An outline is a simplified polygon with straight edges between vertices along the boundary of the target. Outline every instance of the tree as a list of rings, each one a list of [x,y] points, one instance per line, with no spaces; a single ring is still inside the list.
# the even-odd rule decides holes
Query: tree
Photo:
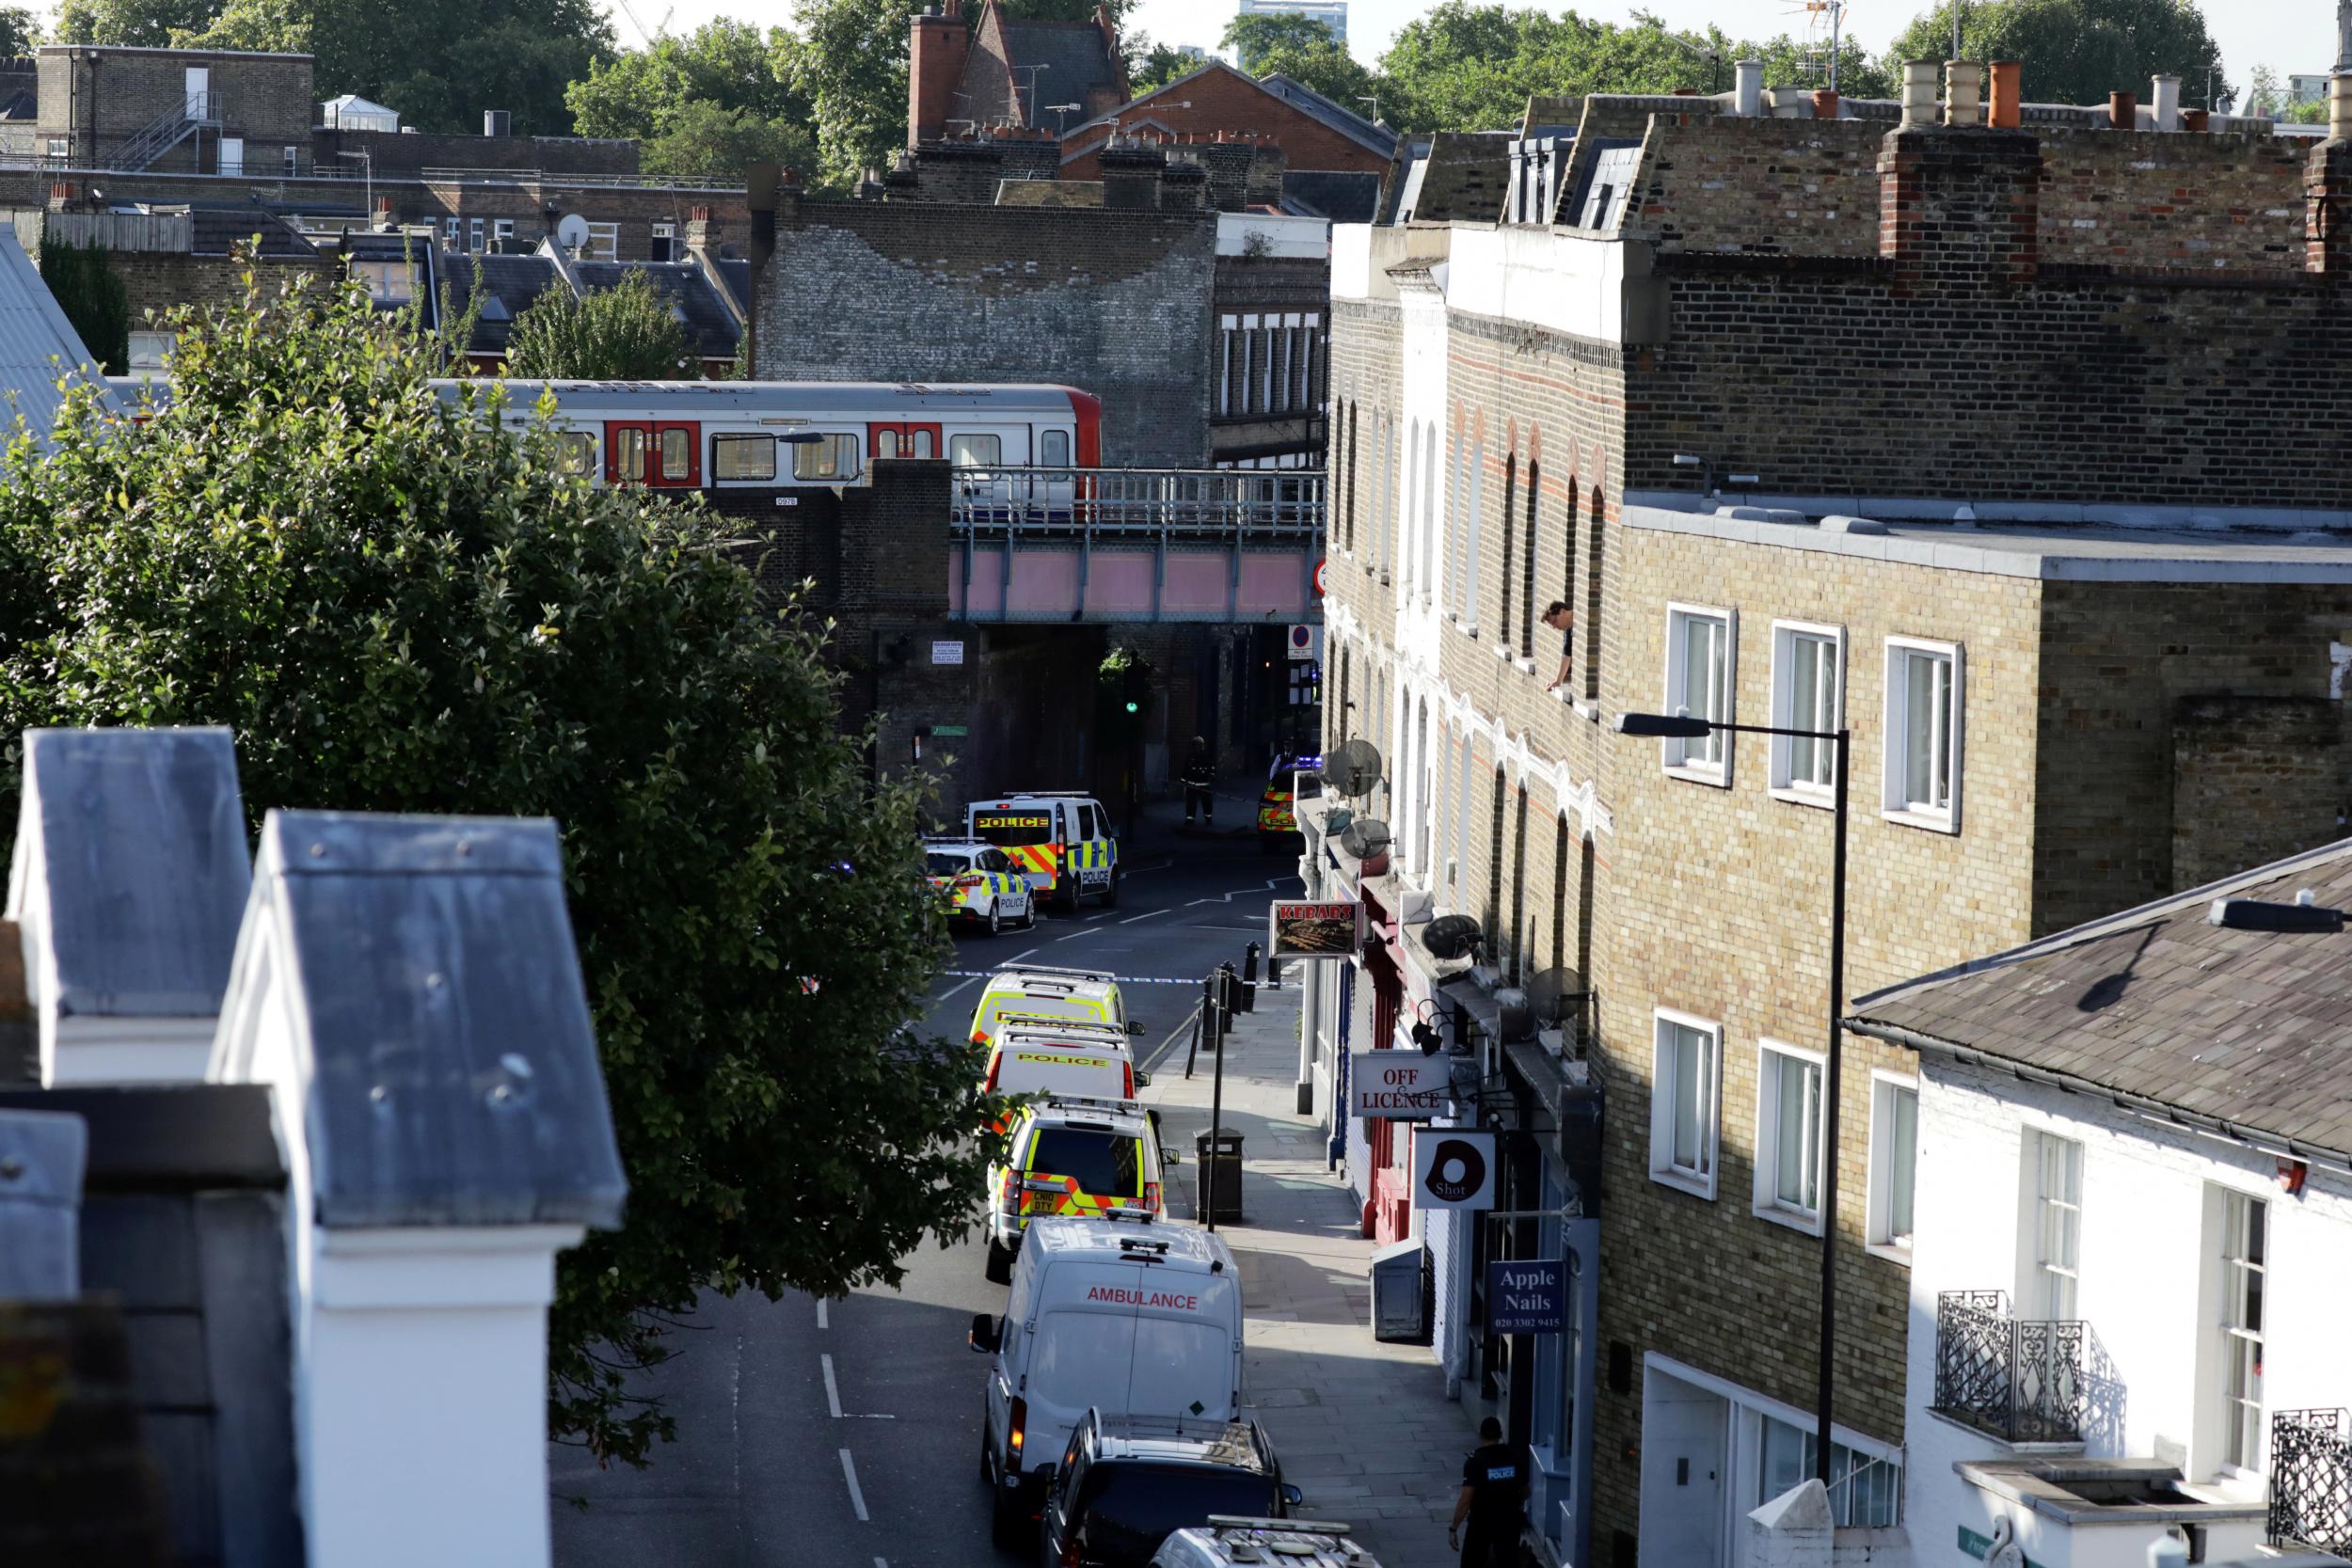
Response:
[[[39,266],[43,280],[100,369],[106,373],[122,373],[127,367],[131,314],[126,286],[111,268],[106,250],[97,245],[74,245],[44,235],[40,245]]]
[[[1970,60],[2019,60],[2025,63],[2024,91],[2031,101],[2076,104],[2104,104],[2112,90],[2129,90],[2145,97],[2154,74],[2179,75],[2188,97],[2201,103],[2210,76],[2217,96],[2230,90],[2220,69],[2220,56],[2195,0],[1973,0],[1962,9],[1961,58]],[[1948,58],[1951,51],[1949,5],[1922,13],[1888,51],[1890,59]]]
[[[41,40],[41,30],[39,20],[29,8],[18,7],[0,7],[0,54],[9,57],[19,57],[30,55]]]
[[[813,167],[818,157],[816,144],[800,125],[779,118],[764,117],[748,108],[727,109],[707,99],[689,100],[668,118],[659,134],[641,145],[641,164],[644,173],[740,183],[747,165],[760,161],[799,168]]]
[[[776,72],[778,35],[723,18],[683,38],[662,37],[645,50],[629,52],[593,66],[587,79],[571,83],[565,96],[580,135],[638,138],[644,170],[661,175],[739,180],[746,164],[759,161],[808,166],[815,159],[815,144],[806,128],[810,104]]]
[[[508,374],[522,379],[678,379],[694,356],[668,300],[656,291],[645,272],[631,269],[615,287],[576,297],[567,287],[551,286],[516,318],[509,338]]]
[[[1238,14],[1226,26],[1220,38],[1220,48],[1231,50],[1244,70],[1259,72],[1257,62],[1263,55],[1277,50],[1301,51],[1340,41],[1323,20],[1295,13],[1259,12]]]
[[[905,145],[908,95],[909,26],[904,0],[795,0],[798,34],[779,32],[774,41],[775,73],[809,103],[822,180],[836,186],[852,185],[864,169],[885,166]]]
[[[2267,65],[2257,65],[2251,69],[2244,113],[2267,117],[2276,116],[2286,105],[2286,95],[2276,71]]]
[[[60,0],[56,22],[57,40],[116,46],[168,47],[176,32],[199,30],[207,25],[220,8],[217,0]]]
[[[174,46],[214,49],[308,54],[311,48],[312,6],[310,0],[228,0],[228,4],[200,30],[174,30]]]
[[[1335,102],[1347,110],[1371,118],[1373,113],[1372,100],[1377,99],[1381,79],[1359,62],[1336,40],[1327,36],[1323,40],[1305,47],[1283,45],[1271,47],[1255,58],[1251,70],[1261,77],[1280,73]]]
[[[671,1419],[633,1400],[623,1370],[664,1356],[663,1320],[689,1312],[703,1287],[829,1293],[899,1276],[898,1257],[966,1223],[985,1159],[977,1062],[965,1041],[920,1040],[908,1028],[945,944],[921,873],[919,785],[872,781],[860,736],[836,733],[837,691],[807,621],[766,604],[714,518],[628,487],[596,488],[564,471],[544,419],[516,433],[488,415],[499,383],[446,400],[427,381],[432,362],[353,292],[325,293],[305,276],[270,300],[179,317],[172,398],[126,426],[86,387],[71,395],[46,453],[20,439],[0,461],[0,725],[227,724],[235,732],[246,802],[385,811],[549,815],[563,829],[567,891],[629,1190],[627,1226],[564,1254],[549,1323],[551,1427],[608,1456],[638,1461]]]
[[[1131,89],[1139,98],[1201,68],[1206,62],[1200,55],[1188,54],[1175,45],[1156,43],[1139,32],[1124,36],[1125,68]]]

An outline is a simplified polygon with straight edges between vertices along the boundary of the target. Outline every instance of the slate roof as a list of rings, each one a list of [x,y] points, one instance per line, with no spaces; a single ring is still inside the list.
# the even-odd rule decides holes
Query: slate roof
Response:
[[[1006,49],[1018,87],[1025,125],[1033,127],[1042,122],[1040,118],[1043,103],[1085,103],[1089,90],[1120,91],[1120,64],[1111,56],[1099,25],[1093,22],[1061,22],[1014,19],[1008,16],[1002,22]],[[1030,91],[1029,67],[1045,67]]]
[[[56,384],[64,372],[94,361],[11,230],[0,230],[0,420],[21,412],[33,431],[44,438],[53,427],[61,399]],[[103,377],[94,377],[103,398],[115,401]]]
[[[2277,934],[2221,928],[2207,921],[2211,902],[2225,895],[2284,904],[2308,888],[2321,907],[2352,909],[2352,839],[1942,973],[1882,990],[1850,1004],[1851,1029],[1925,1051],[1979,1055],[2170,1110],[2185,1117],[2339,1156],[2352,1154],[2352,934]]]
[[[1282,73],[1277,72],[1257,79],[1258,86],[1295,108],[1384,157],[1394,156],[1398,138],[1395,133]]]
[[[706,358],[730,358],[737,351],[741,331],[733,314],[698,266],[691,262],[630,262],[582,261],[573,264],[583,287],[592,293],[616,287],[630,271],[646,273],[657,292],[665,297],[683,314],[681,324],[690,343]]]
[[[236,245],[259,236],[261,254],[265,257],[317,256],[319,248],[277,214],[250,203],[229,207],[189,205],[192,254],[226,257]]]
[[[1297,215],[1319,217],[1337,223],[1372,223],[1377,214],[1382,178],[1378,173],[1288,169],[1283,176],[1281,211]]]
[[[563,287],[555,263],[549,258],[534,255],[474,255],[452,252],[442,256],[453,305],[461,309],[471,297],[478,273],[485,291],[484,309],[478,320],[470,346],[473,352],[502,354],[509,346],[514,321],[549,287]]]
[[[439,258],[453,306],[460,309],[470,296],[478,271],[485,290],[485,306],[469,349],[475,354],[502,354],[510,344],[513,322],[548,289],[564,287],[555,260],[544,254],[500,255],[442,251]],[[741,331],[723,299],[694,262],[626,262],[581,261],[571,263],[583,287],[593,292],[615,287],[629,271],[646,272],[657,290],[678,309],[690,345],[704,358],[726,358],[736,355]],[[731,290],[740,285],[739,300],[748,294],[750,282],[748,262],[721,263],[721,271]],[[726,277],[730,264],[737,276]]]

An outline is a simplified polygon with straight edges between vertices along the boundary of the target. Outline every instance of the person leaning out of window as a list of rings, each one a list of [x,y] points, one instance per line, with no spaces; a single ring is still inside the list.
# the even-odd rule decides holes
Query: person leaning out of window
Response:
[[[1571,672],[1573,642],[1573,612],[1565,601],[1554,600],[1539,618],[1545,626],[1563,634],[1563,641],[1560,660],[1555,676],[1547,686],[1547,690],[1557,690],[1568,682]]]

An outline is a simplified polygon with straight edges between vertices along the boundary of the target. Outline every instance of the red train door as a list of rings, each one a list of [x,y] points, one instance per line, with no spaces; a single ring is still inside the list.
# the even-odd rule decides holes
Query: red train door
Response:
[[[701,486],[699,422],[650,421],[615,421],[606,426],[606,476],[608,483],[642,483],[659,487],[692,488]]]
[[[882,422],[869,425],[869,450],[875,461],[902,457],[931,459],[944,455],[941,426],[937,423],[911,422]]]

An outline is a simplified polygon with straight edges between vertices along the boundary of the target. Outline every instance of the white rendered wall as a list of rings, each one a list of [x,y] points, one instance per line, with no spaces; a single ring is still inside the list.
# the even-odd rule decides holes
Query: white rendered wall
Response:
[[[2024,1167],[2024,1132],[2042,1129],[2083,1146],[2078,1315],[2095,1335],[2094,1405],[2086,1455],[2149,1459],[2185,1449],[2189,1482],[2213,1482],[2219,1461],[2217,1320],[2208,1259],[2217,1248],[2207,1224],[2208,1186],[2241,1191],[2267,1201],[2270,1259],[2265,1325],[2265,1410],[2352,1405],[2352,1347],[2341,1331],[2342,1303],[2352,1299],[2352,1180],[2313,1169],[2300,1199],[2275,1184],[2275,1158],[2239,1145],[2140,1118],[2103,1100],[1998,1077],[1928,1056],[1922,1062],[1906,1408],[1908,1521],[1922,1563],[1956,1561],[1959,1527],[1990,1535],[1996,1501],[1953,1473],[1956,1461],[2009,1458],[2006,1447],[1931,1414],[1938,1291],[1998,1289],[2031,1316],[2030,1290],[2018,1305],[2031,1254],[2020,1224],[2033,1185]],[[2119,1528],[2064,1530],[2016,1509],[2020,1544],[2044,1568],[2140,1567],[2150,1534]],[[2252,1554],[2260,1530],[2216,1529],[2208,1554],[2214,1561]],[[2259,1497],[2259,1484],[2242,1481],[2227,1490],[2236,1497]]]
[[[1454,309],[1488,318],[1547,327],[1562,333],[1610,343],[1625,341],[1624,289],[1626,246],[1613,237],[1500,224],[1490,228],[1457,227],[1452,236],[1448,294]]]

